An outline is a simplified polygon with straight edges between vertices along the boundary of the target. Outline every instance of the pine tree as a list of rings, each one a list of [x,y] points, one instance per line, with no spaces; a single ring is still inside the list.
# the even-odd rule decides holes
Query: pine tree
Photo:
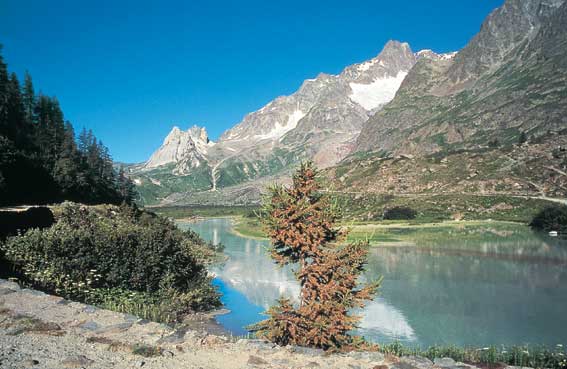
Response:
[[[77,141],[71,123],[64,121],[64,116],[57,99],[42,95],[36,96],[31,77],[26,71],[23,89],[14,73],[10,75],[2,57],[0,44],[0,190],[0,204],[15,204],[25,202],[33,202],[37,203],[59,201],[65,199],[90,203],[100,203],[104,202],[117,203],[132,201],[134,187],[126,176],[120,178],[114,169],[112,159],[108,150],[94,135],[92,131],[83,129]]]
[[[22,101],[21,89],[16,75],[12,73],[8,82],[7,95],[6,117],[7,121],[7,137],[13,141],[17,146],[21,147],[25,145],[29,134],[29,127],[25,121],[24,109]]]
[[[2,52],[2,46],[0,43],[0,135],[5,135],[8,129],[7,103],[8,101],[8,85],[9,81],[8,76],[7,66],[4,62],[1,52]]]
[[[24,84],[22,94],[22,98],[26,121],[31,124],[35,123],[34,111],[36,103],[36,97],[31,76],[26,70],[24,80]]]
[[[338,219],[338,211],[330,202],[329,198],[319,193],[320,186],[317,180],[317,171],[312,163],[303,163],[293,177],[292,186],[288,188],[280,186],[272,188],[269,195],[264,201],[265,226],[272,245],[271,255],[279,265],[298,264],[296,275],[301,287],[298,306],[294,306],[289,299],[280,299],[277,305],[267,311],[268,319],[254,325],[250,329],[259,336],[281,345],[293,344],[303,346],[309,346],[332,350],[373,349],[372,345],[366,343],[362,338],[350,335],[351,331],[356,328],[360,317],[350,314],[351,309],[364,307],[364,301],[372,299],[380,285],[380,280],[359,288],[358,278],[364,269],[368,250],[368,243],[340,244],[348,233],[335,226]]]
[[[121,166],[118,173],[117,180],[117,189],[121,196],[127,204],[132,204],[135,199],[135,194],[136,192],[134,183],[130,179],[126,174],[123,166]]]
[[[54,178],[60,187],[62,192],[65,197],[72,196],[76,196],[80,191],[81,184],[79,180],[81,176],[80,159],[80,155],[76,146],[74,131],[72,126],[68,121],[65,125],[64,136],[62,142],[61,149],[54,167]]]

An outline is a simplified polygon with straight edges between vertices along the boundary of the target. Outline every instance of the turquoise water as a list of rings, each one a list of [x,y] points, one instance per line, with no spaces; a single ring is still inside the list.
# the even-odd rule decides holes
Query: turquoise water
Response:
[[[410,247],[372,247],[364,278],[375,279],[381,275],[385,278],[379,296],[364,309],[359,333],[371,340],[383,343],[397,340],[412,345],[454,344],[468,346],[527,344],[567,344],[567,245],[559,240],[539,236],[526,229],[521,236],[496,241],[493,237],[474,242],[460,243],[457,237],[452,241],[430,242]],[[236,335],[246,334],[246,326],[265,318],[261,314],[280,296],[297,297],[299,289],[290,269],[281,269],[273,263],[266,251],[268,242],[241,237],[230,232],[231,220],[223,218],[206,220],[191,224],[183,223],[180,227],[189,227],[208,240],[225,245],[226,263],[211,270],[216,274],[215,283],[223,293],[223,303],[232,312],[218,317],[219,323]]]

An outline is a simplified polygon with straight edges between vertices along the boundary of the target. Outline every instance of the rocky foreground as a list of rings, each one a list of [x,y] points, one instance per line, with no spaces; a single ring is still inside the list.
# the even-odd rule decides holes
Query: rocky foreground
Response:
[[[217,368],[267,368],[408,369],[474,369],[475,367],[445,358],[436,359],[435,363],[425,358],[413,357],[398,358],[377,353],[325,354],[321,351],[294,347],[279,347],[256,340],[234,339],[186,329],[174,329],[165,325],[139,319],[133,316],[96,308],[92,306],[70,301],[29,289],[22,289],[15,283],[0,279],[0,369],[37,368],[174,368],[202,369]]]

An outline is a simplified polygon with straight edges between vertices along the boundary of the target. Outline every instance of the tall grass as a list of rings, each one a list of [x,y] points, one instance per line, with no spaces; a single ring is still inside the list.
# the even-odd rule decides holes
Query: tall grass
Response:
[[[432,360],[436,358],[449,357],[457,361],[468,363],[485,365],[496,364],[501,364],[524,367],[541,368],[550,368],[563,369],[567,368],[567,352],[563,346],[559,344],[552,349],[545,346],[522,346],[500,347],[492,346],[481,348],[472,348],[453,346],[432,346],[426,349],[411,347],[406,347],[402,344],[398,342],[380,346],[381,352],[398,356],[419,356],[426,357]]]

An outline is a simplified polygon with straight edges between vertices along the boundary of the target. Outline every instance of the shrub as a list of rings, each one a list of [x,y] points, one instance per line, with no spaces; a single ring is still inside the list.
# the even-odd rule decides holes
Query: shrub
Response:
[[[557,231],[563,234],[567,233],[567,206],[561,205],[553,205],[545,208],[538,213],[533,219],[529,225],[534,229],[547,232],[552,231]]]
[[[215,253],[192,231],[181,231],[169,220],[128,206],[93,208],[71,204],[65,204],[57,222],[51,227],[43,230],[33,229],[20,236],[9,238],[3,248],[7,259],[32,283],[41,288],[55,292],[65,297],[82,300],[90,303],[127,305],[133,303],[129,297],[135,296],[140,304],[158,304],[163,308],[163,300],[170,302],[170,306],[182,301],[185,306],[176,306],[177,315],[193,310],[204,310],[219,305],[218,294],[211,285],[205,267]]]
[[[33,207],[23,211],[0,211],[0,240],[1,240],[10,235],[15,235],[30,228],[46,228],[51,226],[55,222],[52,212],[46,207]]]
[[[408,220],[415,219],[417,215],[417,212],[409,207],[397,206],[392,208],[384,210],[383,219],[388,220]]]

